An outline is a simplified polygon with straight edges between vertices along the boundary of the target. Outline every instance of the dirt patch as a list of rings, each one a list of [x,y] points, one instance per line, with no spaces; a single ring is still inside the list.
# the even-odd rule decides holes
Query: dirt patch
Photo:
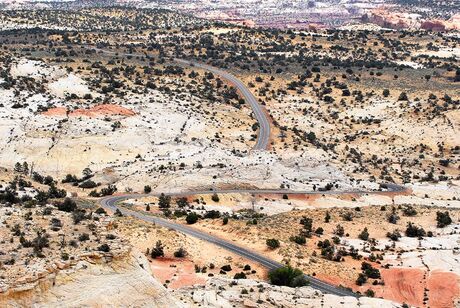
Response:
[[[123,107],[117,105],[109,104],[105,104],[101,105],[94,106],[88,109],[77,109],[69,113],[65,107],[61,107],[51,108],[45,112],[41,113],[46,116],[66,116],[67,114],[72,117],[76,117],[83,116],[90,117],[113,116],[117,115],[120,116],[134,116],[136,113],[133,111]]]
[[[433,271],[429,274],[427,285],[429,301],[429,307],[436,308],[447,308],[454,307],[454,299],[459,298],[460,294],[460,277],[454,273]]]
[[[401,303],[405,303],[419,307],[423,306],[424,291],[425,283],[425,273],[422,269],[408,268],[394,268],[390,269],[382,269],[381,272],[382,278],[385,283],[385,285],[380,288],[374,288],[376,292],[376,296],[395,301]]]
[[[131,116],[135,115],[135,112],[126,108],[117,105],[109,104],[102,104],[104,105],[100,105],[87,109],[77,109],[69,115],[74,116],[82,116],[95,117],[107,115]]]
[[[64,107],[58,107],[54,108],[51,108],[46,111],[42,113],[42,115],[47,116],[53,117],[56,116],[66,116],[67,114],[67,109]]]
[[[206,282],[206,278],[198,276],[195,272],[195,267],[193,262],[189,260],[183,259],[163,258],[159,258],[151,261],[151,269],[155,277],[163,283],[167,284],[169,288],[178,289],[182,287],[191,286],[202,284],[203,286]]]

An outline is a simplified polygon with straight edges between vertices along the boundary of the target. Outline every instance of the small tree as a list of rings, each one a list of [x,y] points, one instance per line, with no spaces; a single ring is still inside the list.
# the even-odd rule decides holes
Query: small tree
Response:
[[[164,246],[160,240],[159,239],[156,243],[156,244],[151,250],[150,256],[155,259],[156,258],[160,257],[164,257]]]
[[[217,201],[218,203],[220,199],[219,196],[215,193],[214,193],[211,198],[212,200],[213,201],[217,203]]]
[[[29,167],[27,162],[23,162],[22,169],[22,171],[26,176],[29,172]]]
[[[21,163],[18,162],[15,164],[14,171],[18,173],[22,173],[23,171]]]
[[[199,217],[195,212],[193,212],[189,213],[186,217],[186,220],[187,224],[194,224],[198,221]]]
[[[189,205],[189,203],[186,197],[182,197],[176,200],[177,207],[178,206],[180,208],[188,207]]]
[[[59,211],[72,212],[76,210],[77,208],[76,202],[69,198],[65,198],[65,200],[61,203],[57,203],[56,205]]]
[[[365,283],[367,282],[367,278],[363,273],[359,273],[358,277],[356,281],[356,285],[361,286]]]
[[[110,246],[107,244],[103,244],[98,247],[98,251],[107,252],[111,251],[110,250]]]
[[[182,247],[181,247],[176,251],[174,253],[174,257],[179,258],[183,258],[187,255],[187,251]]]
[[[408,93],[402,92],[401,92],[398,98],[399,101],[407,101],[409,100],[407,94]]]
[[[366,226],[358,236],[361,240],[366,241],[369,239],[369,235],[367,227]]]
[[[118,209],[117,208],[114,214],[115,216],[119,217],[123,217],[123,216],[122,212]]]
[[[451,224],[452,222],[452,220],[450,216],[448,211],[443,212],[439,211],[435,214],[437,214],[436,221],[437,219],[437,227],[439,228],[443,228]]]
[[[280,247],[280,243],[279,240],[273,238],[271,239],[267,239],[266,241],[266,245],[271,249],[275,249]]]
[[[162,193],[159,198],[159,208],[169,208],[170,206],[171,197],[169,196],[167,196],[163,193]]]
[[[233,279],[245,279],[247,278],[245,273],[243,272],[239,272],[241,273],[237,273],[235,274]]]
[[[345,232],[344,233],[344,229],[339,223],[336,227],[335,231],[334,229],[334,234],[335,234],[341,237],[342,236],[343,236]]]
[[[298,235],[290,237],[290,239],[291,241],[296,243],[297,244],[302,245],[306,244],[306,237],[305,237],[301,235]]]
[[[325,218],[325,223],[329,223],[331,218],[329,211],[326,211]]]
[[[144,188],[144,193],[147,194],[151,193],[152,189],[150,185],[145,185]]]
[[[271,284],[280,286],[299,287],[308,285],[308,282],[301,270],[292,267],[288,265],[287,266],[281,267],[273,270],[269,272],[269,279]]]
[[[92,170],[89,168],[85,168],[84,170],[83,168],[82,174],[85,179],[90,178],[92,175]]]
[[[418,227],[409,222],[408,224],[405,232],[406,236],[411,237],[422,237],[426,235],[426,233],[424,229],[422,227]]]
[[[311,218],[304,216],[303,216],[300,221],[300,223],[303,227],[301,231],[301,234],[302,236],[310,238],[312,233],[313,221]]]

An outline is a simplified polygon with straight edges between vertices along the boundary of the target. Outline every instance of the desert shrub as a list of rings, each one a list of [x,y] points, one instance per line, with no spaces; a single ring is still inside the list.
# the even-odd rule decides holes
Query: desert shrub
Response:
[[[273,239],[267,239],[266,241],[266,245],[271,249],[275,249],[279,247],[280,247],[280,243],[279,240],[275,239],[271,238]]]
[[[358,234],[359,239],[364,240],[362,241],[367,241],[369,238],[369,233],[367,227],[365,227],[359,235]]]
[[[301,270],[292,267],[288,265],[288,266],[281,267],[273,270],[269,272],[269,279],[271,284],[280,286],[299,287],[304,286],[308,284],[308,282]]]
[[[411,217],[416,215],[417,213],[417,211],[412,207],[414,206],[406,206],[403,210],[404,217],[405,216],[407,216]]]
[[[435,214],[437,214],[436,221],[437,219],[437,227],[439,228],[443,228],[446,226],[450,225],[452,222],[452,220],[450,216],[448,211],[443,212],[439,211]]]
[[[194,212],[189,213],[186,217],[186,220],[187,224],[193,224],[197,222],[199,218],[199,216]]]
[[[406,231],[405,232],[406,236],[411,237],[422,237],[426,235],[426,234],[425,230],[421,227],[418,227],[413,224],[410,221],[407,225]]]
[[[90,239],[89,234],[85,233],[83,233],[78,237],[80,238],[78,238],[80,242],[82,242],[86,241]]]
[[[239,272],[241,273],[237,273],[234,275],[234,279],[245,279],[247,278],[245,273],[243,272]]]
[[[85,181],[79,185],[80,188],[89,189],[97,187],[97,183],[93,182],[95,181],[89,180],[87,180]]]
[[[182,258],[186,257],[187,253],[187,251],[182,247],[181,247],[176,251],[174,253],[174,257],[178,258]]]
[[[211,198],[213,200],[211,201],[217,202],[221,201],[220,200],[219,196],[215,193],[214,193]]]
[[[104,210],[106,209],[104,209],[100,207],[101,208],[96,209],[95,213],[100,215],[102,214],[106,214],[108,213]]]
[[[334,234],[336,234],[336,235],[341,237],[342,236],[343,236],[345,232],[344,233],[344,229],[341,225],[337,225],[335,231],[334,229]]]
[[[362,264],[361,268],[366,276],[373,279],[377,279],[382,278],[378,269],[372,267],[372,265],[366,262],[362,262]]]
[[[211,211],[206,211],[205,215],[204,213],[204,218],[214,219],[222,217],[221,216],[221,215],[219,211],[215,210],[209,210]]]
[[[298,235],[290,237],[290,239],[291,241],[296,243],[297,244],[302,245],[306,244],[306,237],[301,235]]]
[[[60,211],[71,212],[75,211],[77,208],[76,202],[69,198],[67,198],[62,202],[56,203],[56,206]]]
[[[395,231],[389,232],[385,235],[392,240],[394,241],[398,241],[401,236],[400,232],[397,230],[393,230]]]
[[[324,229],[322,227],[318,227],[315,231],[315,234],[320,235],[322,235],[324,233]]]
[[[369,297],[373,297],[375,296],[375,292],[373,290],[370,289],[366,290],[365,295],[365,296]]]
[[[153,258],[164,257],[164,246],[160,240],[158,241],[157,241],[155,245],[151,250],[150,256]]]
[[[110,246],[107,244],[103,244],[98,247],[98,251],[107,252],[111,251],[110,250]]]

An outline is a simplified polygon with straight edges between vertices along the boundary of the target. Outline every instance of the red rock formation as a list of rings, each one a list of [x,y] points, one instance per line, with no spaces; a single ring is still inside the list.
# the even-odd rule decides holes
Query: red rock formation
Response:
[[[65,107],[61,107],[51,108],[45,112],[41,113],[46,116],[65,116],[67,115],[73,117],[85,116],[90,117],[112,116],[118,115],[121,116],[132,116],[136,113],[126,108],[117,105],[109,104],[104,104],[102,105],[98,105],[94,107],[87,109],[77,109],[69,113]]]

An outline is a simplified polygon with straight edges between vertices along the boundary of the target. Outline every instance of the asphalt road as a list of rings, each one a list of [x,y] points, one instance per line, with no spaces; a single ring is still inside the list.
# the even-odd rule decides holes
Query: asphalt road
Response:
[[[270,270],[282,267],[283,265],[259,254],[225,240],[202,231],[197,230],[189,226],[177,223],[158,217],[147,215],[121,207],[117,205],[121,201],[148,196],[157,196],[160,194],[129,194],[118,196],[111,196],[100,200],[101,207],[114,212],[118,209],[126,216],[131,216],[144,221],[153,223],[163,227],[175,230],[208,242],[216,245],[243,257],[258,263]],[[334,194],[359,193],[377,194],[384,193],[379,191],[344,191],[340,192],[334,191],[295,191],[270,189],[262,190],[251,190],[208,190],[188,192],[164,193],[170,196],[182,196],[202,194],[211,194],[215,193],[219,194],[238,193],[261,194]],[[306,276],[311,286],[323,292],[340,296],[347,296],[358,297],[358,295],[342,288],[329,284],[311,276]],[[388,191],[398,192],[405,191],[404,187],[393,184],[387,184]]]
[[[177,223],[172,222],[158,217],[147,215],[121,207],[117,206],[118,202],[130,199],[138,198],[146,195],[126,195],[122,196],[114,196],[102,199],[100,203],[102,207],[111,211],[116,211],[118,208],[125,216],[129,216],[183,233],[205,241],[216,245],[261,265],[269,270],[271,270],[285,266],[283,265],[259,254],[227,241],[191,227]],[[342,296],[347,296],[358,297],[358,295],[345,289],[326,283],[314,277],[305,275],[309,282],[310,286],[322,292]]]
[[[146,194],[129,194],[118,196],[111,196],[100,200],[100,203],[103,208],[113,211],[120,210],[124,215],[131,216],[144,221],[149,222],[184,233],[197,238],[219,246],[229,251],[256,262],[270,270],[282,267],[283,265],[259,254],[225,240],[188,226],[163,219],[158,217],[147,215],[118,206],[117,203],[121,201],[147,196]],[[194,66],[211,72],[230,82],[238,89],[252,109],[255,117],[259,125],[259,134],[254,150],[264,150],[268,148],[270,135],[270,125],[269,120],[263,108],[248,88],[237,78],[229,73],[214,67],[196,62],[179,59],[173,59],[177,63],[189,66]],[[166,195],[175,196],[181,196],[201,194],[211,194],[216,193],[220,194],[237,193],[262,194],[323,194],[336,195],[349,193],[366,194],[378,194],[384,192],[359,190],[353,191],[295,191],[274,189],[256,190],[209,190],[188,192],[170,193],[166,193]],[[341,296],[347,296],[358,297],[358,295],[342,288],[337,287],[310,276],[306,276],[309,281],[311,286],[323,292]],[[404,187],[393,184],[386,184],[388,191],[400,192],[405,190]],[[111,54],[115,54],[115,52],[95,48],[97,50]],[[131,56],[145,56],[142,54],[123,54]]]
[[[270,123],[267,115],[264,111],[263,107],[259,104],[257,100],[250,90],[248,89],[246,85],[233,75],[227,72],[212,66],[191,61],[176,58],[174,61],[181,64],[197,67],[208,71],[218,75],[222,78],[228,81],[236,87],[244,98],[245,100],[250,106],[259,125],[259,131],[257,141],[253,149],[254,150],[265,150],[268,148],[270,136]]]
[[[268,116],[265,112],[263,107],[259,104],[256,98],[244,83],[232,74],[212,66],[192,61],[174,58],[175,62],[183,65],[201,68],[217,75],[234,85],[244,98],[251,108],[255,118],[259,125],[259,129],[257,141],[252,150],[264,150],[268,149],[270,137],[270,123]],[[142,57],[146,54],[128,53],[118,53],[114,51],[97,48],[89,46],[85,46],[104,53],[113,55],[120,54],[126,56],[137,56]]]

